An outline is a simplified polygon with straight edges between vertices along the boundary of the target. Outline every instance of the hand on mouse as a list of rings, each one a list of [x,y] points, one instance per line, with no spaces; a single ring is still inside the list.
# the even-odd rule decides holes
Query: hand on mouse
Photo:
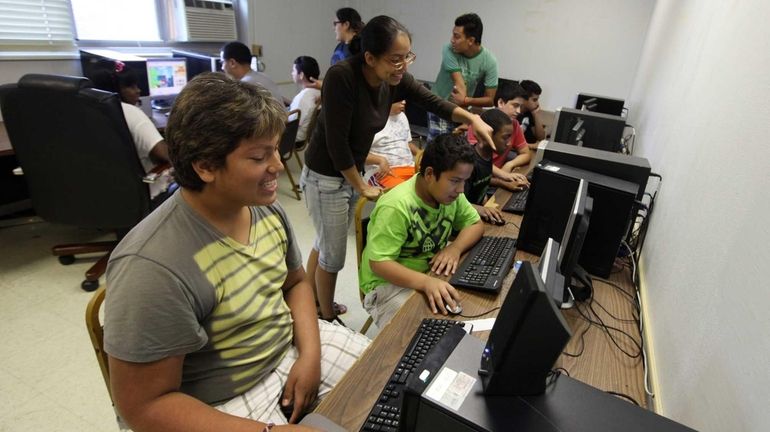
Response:
[[[488,207],[477,205],[473,205],[479,214],[479,215],[483,221],[497,225],[505,225],[505,220],[502,213],[498,208],[492,207]]]
[[[444,315],[448,315],[447,304],[452,310],[459,304],[455,299],[459,298],[459,294],[453,286],[445,281],[425,274],[425,282],[417,289],[424,294],[431,310],[435,314],[440,313]]]

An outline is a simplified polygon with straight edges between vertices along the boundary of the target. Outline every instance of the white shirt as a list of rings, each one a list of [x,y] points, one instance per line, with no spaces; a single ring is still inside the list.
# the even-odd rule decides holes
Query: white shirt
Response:
[[[370,152],[379,155],[384,156],[387,160],[391,167],[410,166],[414,166],[414,158],[408,145],[411,140],[411,133],[408,120],[405,114],[402,112],[398,114],[390,116],[384,128],[374,136]]]
[[[125,119],[135,144],[137,153],[145,173],[149,172],[155,165],[151,160],[149,155],[154,146],[163,139],[152,121],[139,107],[121,102]],[[154,197],[167,188],[171,178],[169,174],[165,173],[154,182],[150,184],[150,196]]]
[[[314,111],[317,106],[317,101],[320,101],[321,90],[313,88],[304,88],[294,97],[288,111],[299,109],[301,113],[299,125],[297,133],[296,141],[302,141],[306,140],[307,130]],[[292,121],[297,116],[293,115],[287,120]]]

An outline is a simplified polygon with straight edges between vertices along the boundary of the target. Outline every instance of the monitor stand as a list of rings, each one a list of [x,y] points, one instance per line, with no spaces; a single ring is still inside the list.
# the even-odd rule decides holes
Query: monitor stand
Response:
[[[570,283],[569,288],[571,295],[571,300],[576,301],[585,301],[591,297],[593,290],[592,282],[591,278],[588,274],[579,264],[575,269],[572,276],[572,283]]]
[[[166,99],[152,99],[151,102],[151,106],[153,110],[163,112],[169,111],[171,108],[171,103]]]

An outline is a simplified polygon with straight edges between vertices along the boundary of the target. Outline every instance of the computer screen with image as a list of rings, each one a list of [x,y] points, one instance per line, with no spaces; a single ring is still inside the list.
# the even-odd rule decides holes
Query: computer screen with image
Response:
[[[187,83],[187,77],[186,60],[177,58],[164,58],[162,59],[147,59],[147,72],[150,96],[154,99],[159,98],[163,99],[177,95],[184,87]]]

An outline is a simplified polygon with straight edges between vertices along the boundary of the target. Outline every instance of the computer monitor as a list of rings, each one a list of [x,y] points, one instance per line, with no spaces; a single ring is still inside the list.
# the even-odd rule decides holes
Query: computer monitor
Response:
[[[157,59],[147,59],[147,72],[150,96],[152,100],[153,109],[161,110],[170,108],[171,102],[181,91],[187,83],[187,77],[186,60],[182,58],[159,58]]]
[[[555,128],[552,134],[552,140],[559,142],[613,152],[618,152],[622,150],[622,141],[626,123],[624,118],[618,116],[561,107],[557,110],[554,120]]]
[[[548,288],[548,292],[557,307],[561,307],[564,303],[564,279],[559,270],[559,258],[560,242],[552,238],[548,238],[545,246],[540,256],[538,267],[538,271],[545,286]]]
[[[650,162],[645,158],[603,151],[585,147],[578,147],[554,141],[549,141],[542,145],[542,160],[563,164],[631,182],[639,186],[635,198],[641,202],[645,191],[647,182],[651,172]]]
[[[176,58],[183,58],[186,60],[187,74],[187,78],[188,82],[198,75],[205,72],[217,72],[221,71],[221,61],[219,52],[206,54],[195,52],[179,50],[172,50],[172,55]]]
[[[485,395],[504,396],[542,394],[545,390],[547,375],[571,337],[571,331],[562,314],[556,307],[547,291],[547,288],[531,261],[524,261],[521,266],[507,294],[482,354],[479,371]]]
[[[574,299],[580,301],[590,297],[592,289],[591,279],[585,271],[578,263],[585,238],[588,232],[593,205],[593,199],[588,196],[588,182],[581,178],[558,252],[558,259],[559,273],[563,276],[562,295],[562,307],[569,307]]]
[[[584,110],[618,116],[623,116],[624,112],[624,100],[615,98],[586,93],[579,93],[577,97],[575,108],[580,110]]]

